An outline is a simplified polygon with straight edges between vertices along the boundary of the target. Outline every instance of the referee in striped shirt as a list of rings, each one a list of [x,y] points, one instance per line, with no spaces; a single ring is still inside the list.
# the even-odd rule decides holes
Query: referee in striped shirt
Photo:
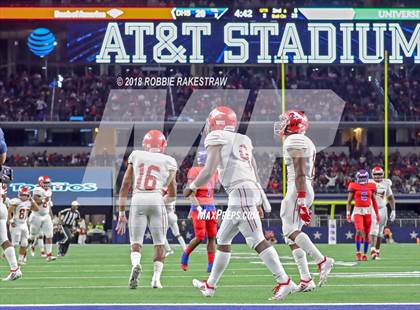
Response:
[[[80,205],[77,201],[73,201],[70,208],[62,209],[58,214],[60,220],[62,231],[64,237],[59,243],[59,251],[58,256],[64,256],[67,252],[71,242],[72,236],[72,231],[75,226],[76,222],[80,219],[80,214],[78,210]]]

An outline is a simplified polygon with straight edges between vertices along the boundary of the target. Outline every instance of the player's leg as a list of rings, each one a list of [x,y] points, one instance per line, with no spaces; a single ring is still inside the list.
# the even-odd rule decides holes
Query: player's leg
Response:
[[[39,233],[40,235],[41,225],[41,216],[36,215],[32,213],[29,219],[30,227],[30,232],[28,242],[28,246],[31,250],[31,256],[35,256],[35,245],[38,239]]]
[[[167,236],[165,239],[164,250],[165,248],[165,257],[167,257],[173,254],[174,252],[171,247],[168,241]]]
[[[205,221],[206,227],[206,231],[208,240],[207,247],[207,251],[208,261],[207,272],[211,272],[213,265],[215,256],[216,248],[217,223],[217,215],[216,211],[213,211],[210,219]]]
[[[277,252],[271,244],[265,239],[259,214],[255,206],[253,195],[258,194],[250,190],[242,189],[241,191],[243,199],[243,205],[242,210],[244,210],[239,221],[239,230],[244,237],[248,246],[256,251],[263,262],[273,275],[277,284],[273,290],[274,292],[273,300],[281,300],[291,293],[296,292],[297,286],[286,273],[281,263]]]
[[[175,212],[171,212],[169,213],[168,214],[168,224],[172,232],[172,233],[178,241],[181,246],[182,250],[185,250],[186,248],[186,244],[184,239],[180,233],[179,227],[178,224],[178,218]]]
[[[380,247],[383,236],[384,230],[387,224],[388,217],[387,208],[381,208],[380,210],[379,208],[380,217],[380,221],[379,221],[377,238],[375,246],[376,252],[376,259],[380,259]],[[373,215],[372,217],[372,222],[375,217]]]
[[[164,244],[166,237],[168,226],[168,218],[165,207],[163,201],[161,197],[159,197],[161,201],[158,200],[158,205],[156,205],[156,202],[148,208],[148,220],[150,233],[151,233],[154,246],[153,271],[153,275],[151,283],[151,288],[162,288],[161,282],[160,280],[163,269],[165,256]]]
[[[16,257],[15,250],[12,244],[8,239],[7,234],[7,226],[6,222],[7,212],[4,206],[0,205],[0,244],[3,250],[6,259],[8,263],[10,268],[10,272],[8,276],[2,280],[7,281],[15,280],[21,277],[22,275],[17,262]]]
[[[10,225],[9,232],[10,230],[11,242],[16,252],[16,249],[20,247],[21,239],[22,238],[21,225],[16,225],[15,223],[15,227],[11,226]],[[22,265],[23,257],[22,258],[19,254],[18,261],[18,265]]]
[[[207,281],[201,281],[194,279],[193,282],[193,286],[200,289],[201,293],[205,296],[209,297],[213,296],[218,283],[220,279],[228,265],[230,261],[231,255],[231,243],[234,237],[239,233],[239,229],[237,225],[237,222],[232,219],[230,215],[231,214],[229,208],[228,209],[217,234],[217,248],[213,265],[213,267]]]
[[[140,276],[142,271],[141,264],[141,250],[143,242],[145,232],[147,225],[147,218],[142,209],[141,206],[135,205],[136,197],[133,198],[133,203],[130,208],[129,221],[128,226],[129,230],[130,246],[131,250],[130,257],[132,267],[128,283],[129,288],[133,289],[137,288]]]
[[[357,261],[361,261],[362,260],[361,249],[361,245],[363,238],[364,223],[363,222],[363,215],[359,214],[354,214],[354,218],[355,236],[356,256]]]
[[[372,259],[376,259],[378,254],[377,255],[376,246],[378,238],[379,228],[379,222],[376,221],[376,217],[375,216],[371,218],[373,219],[372,220],[370,234],[370,235],[371,255]]]
[[[19,265],[26,264],[26,251],[28,244],[28,236],[29,234],[28,229],[26,223],[22,225],[21,226],[21,232],[20,241],[19,256],[18,261]]]
[[[286,242],[289,246],[292,251],[292,255],[297,266],[298,266],[298,270],[300,275],[300,281],[298,285],[298,291],[303,292],[307,292],[311,291],[317,287],[311,276],[309,269],[306,252],[302,249],[297,246],[294,242],[287,238],[286,237]]]
[[[369,237],[371,226],[372,221],[371,220],[371,215],[369,214],[365,214],[363,217],[363,229],[364,227],[363,235],[364,239],[363,240],[364,244],[362,260],[365,261],[367,260],[367,254],[369,247]]]
[[[302,249],[297,246],[295,242],[285,236],[284,240],[286,244],[290,247],[292,251],[292,255],[294,259],[296,264],[297,264],[300,275],[300,281],[298,287],[298,291],[305,292],[313,290],[316,286],[310,274],[309,269],[306,252]],[[287,194],[285,198],[281,204],[281,210],[285,210],[289,209],[289,212],[282,212],[285,213],[291,213],[294,207],[294,201],[290,201],[290,193],[288,197]],[[293,218],[287,218],[287,215],[283,214],[283,216],[289,221],[293,221]],[[301,225],[298,225],[296,229],[301,230]]]
[[[46,257],[47,255],[46,250],[45,252],[44,236],[42,235],[41,234],[38,238],[37,242],[41,257]]]
[[[193,224],[194,232],[194,237],[186,247],[181,256],[181,269],[185,271],[187,271],[188,270],[188,266],[189,256],[200,243],[205,239],[206,229],[205,225],[205,220],[199,219],[198,216],[198,211],[192,211],[191,215]]]
[[[52,249],[53,229],[53,225],[51,217],[47,214],[42,221],[41,228],[42,235],[45,236],[45,245],[47,256],[46,261],[49,262],[53,261],[57,258],[52,255]],[[70,240],[67,241],[70,242]]]
[[[320,278],[319,285],[321,286],[325,284],[329,273],[330,273],[334,263],[334,260],[323,255],[310,239],[308,235],[300,230],[302,226],[298,211],[294,203],[285,203],[283,208],[281,210],[281,214],[283,235],[291,240],[300,248],[312,257],[317,265],[320,273]],[[289,187],[286,198],[289,202],[296,201],[297,197],[295,189],[293,187]],[[307,186],[310,191],[308,191],[307,199],[307,205],[311,205],[314,196],[312,188],[309,183]]]

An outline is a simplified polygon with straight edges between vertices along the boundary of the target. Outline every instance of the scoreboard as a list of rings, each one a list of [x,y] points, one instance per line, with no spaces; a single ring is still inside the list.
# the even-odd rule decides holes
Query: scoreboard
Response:
[[[37,27],[47,28],[60,41],[56,44],[67,46],[61,58],[71,62],[88,63],[153,64],[259,64],[300,63],[317,64],[340,63],[351,64],[356,63],[375,64],[382,63],[388,50],[389,63],[420,63],[420,9],[380,8],[267,8],[263,7],[254,9],[214,8],[198,8],[84,7],[33,7],[5,7],[0,9],[1,31],[7,31],[9,22],[19,28],[21,20],[35,19]],[[56,30],[62,34],[57,36]]]

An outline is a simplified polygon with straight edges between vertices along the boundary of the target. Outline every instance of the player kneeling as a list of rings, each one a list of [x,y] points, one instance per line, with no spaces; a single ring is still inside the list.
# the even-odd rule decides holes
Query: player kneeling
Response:
[[[369,246],[369,232],[370,234],[372,220],[371,215],[371,202],[378,222],[380,221],[377,203],[375,197],[376,189],[376,185],[372,183],[368,183],[369,177],[369,173],[365,170],[361,170],[356,173],[356,182],[351,182],[348,187],[349,193],[347,203],[347,221],[350,223],[353,219],[356,232],[355,236],[356,252],[356,257],[357,261],[367,261],[367,253]],[[351,203],[354,198],[355,204],[353,212],[353,217],[351,215]],[[364,244],[364,248],[363,255],[360,253],[362,240]]]
[[[151,288],[163,288],[160,281],[165,255],[164,245],[165,241],[168,223],[167,222],[167,215],[165,206],[176,199],[176,182],[175,177],[177,169],[177,163],[173,157],[163,154],[167,144],[163,133],[158,130],[151,130],[144,136],[143,143],[143,150],[136,150],[131,153],[128,159],[128,166],[124,176],[119,196],[119,214],[118,223],[116,229],[118,234],[122,235],[125,234],[127,220],[125,214],[125,207],[127,196],[131,186],[133,189],[128,223],[131,247],[131,256],[132,270],[129,279],[129,287],[133,289],[137,288],[138,284],[138,280],[142,270],[140,263],[141,259],[141,248],[143,243],[145,231],[148,226],[152,237],[154,248],[154,272],[151,284]],[[164,198],[162,194],[162,188],[167,187],[168,194]]]
[[[10,232],[13,246],[20,246],[19,253],[18,264],[22,265],[26,263],[26,255],[28,244],[29,231],[28,229],[27,216],[29,211],[38,211],[38,206],[34,200],[30,196],[30,192],[27,187],[23,187],[19,189],[18,196],[10,201],[10,206],[8,210],[8,219],[10,226]]]
[[[207,162],[197,177],[184,191],[184,197],[194,195],[196,190],[207,184],[217,169],[219,173],[219,181],[223,186],[228,194],[228,207],[224,218],[217,234],[217,249],[212,270],[209,277],[206,281],[193,280],[193,286],[199,289],[203,296],[212,297],[215,293],[216,287],[221,277],[228,265],[231,257],[231,244],[234,237],[240,232],[244,237],[248,246],[255,250],[274,277],[277,284],[273,289],[274,293],[272,300],[281,300],[291,293],[295,292],[297,288],[296,284],[287,275],[274,248],[264,237],[260,216],[264,215],[261,205],[267,213],[271,211],[271,207],[261,186],[258,182],[256,163],[252,153],[253,147],[251,140],[246,136],[235,132],[237,125],[236,113],[228,107],[222,106],[213,110],[207,119],[205,145],[207,152]]]

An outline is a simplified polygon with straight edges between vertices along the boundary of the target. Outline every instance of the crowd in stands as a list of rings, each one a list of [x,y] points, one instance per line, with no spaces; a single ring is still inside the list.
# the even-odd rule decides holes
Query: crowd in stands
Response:
[[[317,193],[333,193],[346,192],[348,184],[352,181],[357,169],[371,169],[377,165],[384,167],[383,154],[374,155],[369,152],[363,154],[355,153],[348,155],[343,153],[337,154],[333,152],[319,152],[316,159],[316,172],[314,182],[314,188]],[[30,167],[45,166],[84,166],[88,164],[96,166],[108,166],[115,167],[121,180],[127,164],[127,156],[122,161],[112,155],[105,153],[97,155],[90,159],[90,153],[82,153],[70,155],[62,155],[55,153],[49,154],[45,153],[33,153],[26,156],[10,155],[7,160],[7,164],[11,166],[26,166]],[[393,189],[396,193],[413,194],[420,194],[420,156],[415,153],[404,155],[396,152],[389,155],[389,176],[393,184]],[[256,153],[257,162],[262,163],[274,162],[274,165],[265,164],[259,166],[260,176],[266,176],[268,193],[282,193],[282,162],[280,158],[273,158],[267,153]],[[175,154],[171,154],[176,158],[179,164],[177,179],[180,192],[187,181],[187,173],[194,161],[194,154],[190,154],[183,160]]]
[[[172,87],[168,96],[164,89],[151,95],[139,90],[127,89],[109,92],[116,88],[114,76],[100,76],[90,71],[83,75],[69,74],[64,76],[61,88],[56,87],[53,97],[52,84],[38,73],[31,75],[25,72],[7,77],[0,75],[0,121],[34,121],[57,120],[67,121],[71,120],[100,121],[105,110],[104,119],[130,121],[152,121],[163,117],[174,120],[182,113],[190,120],[203,118],[210,108],[227,100],[234,107],[236,95],[224,99],[217,96],[217,92],[205,94],[196,99],[191,110],[182,110],[194,91],[193,87]],[[288,101],[302,107],[313,120],[324,121],[338,120],[347,121],[383,121],[383,81],[362,67],[336,66],[306,67],[306,71],[289,69],[286,81],[286,87],[295,91],[285,92],[290,97]],[[279,84],[277,68],[268,69],[264,68],[235,67],[215,69],[214,76],[227,76],[227,83],[224,89],[249,89],[250,93],[245,97],[248,101],[244,113],[245,119],[264,120],[272,120],[273,115],[277,115],[280,108],[280,101],[278,91]],[[420,75],[415,69],[408,73],[404,70],[396,70],[389,76],[390,120],[420,120]],[[189,71],[176,68],[158,73],[144,72],[137,68],[126,72],[122,76],[162,75],[187,76]],[[319,89],[330,89],[343,99],[343,103],[332,93],[320,93]],[[271,93],[257,93],[261,89],[272,89]],[[238,108],[244,103],[237,103]],[[315,101],[317,95],[320,99]],[[122,108],[121,102],[125,103]]]

